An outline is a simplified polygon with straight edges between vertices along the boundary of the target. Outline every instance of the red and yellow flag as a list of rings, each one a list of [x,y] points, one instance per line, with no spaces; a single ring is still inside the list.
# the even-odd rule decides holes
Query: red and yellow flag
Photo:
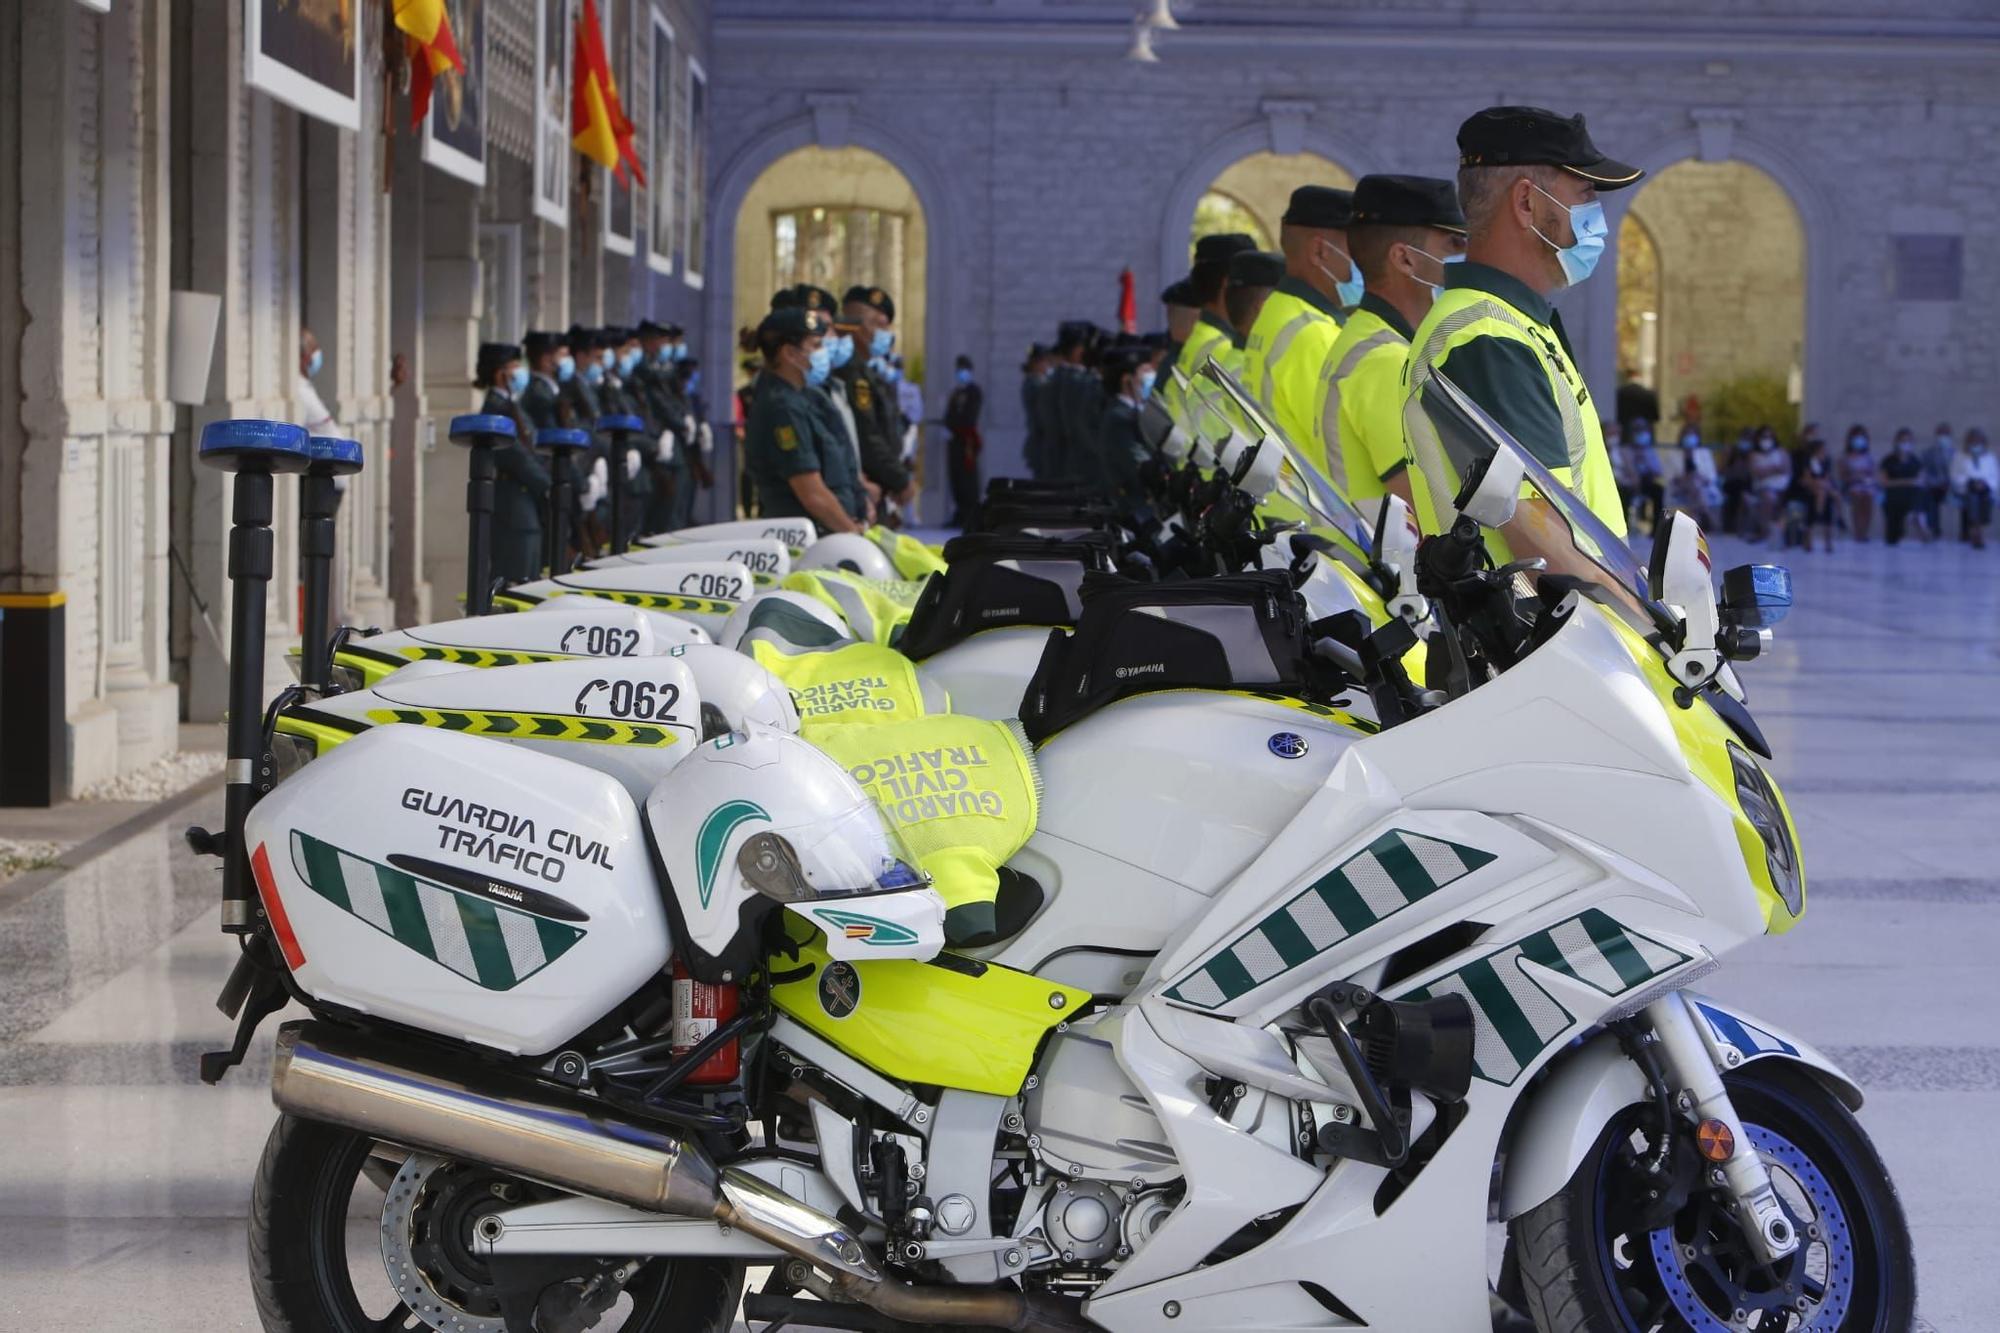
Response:
[[[436,76],[454,68],[463,76],[465,67],[450,26],[445,0],[394,0],[394,25],[406,35],[411,65],[412,129],[421,125],[427,115]]]
[[[572,144],[579,153],[622,177],[627,166],[641,188],[647,183],[633,141],[636,130],[623,111],[603,43],[603,35],[594,0],[584,0],[577,21],[572,96]]]

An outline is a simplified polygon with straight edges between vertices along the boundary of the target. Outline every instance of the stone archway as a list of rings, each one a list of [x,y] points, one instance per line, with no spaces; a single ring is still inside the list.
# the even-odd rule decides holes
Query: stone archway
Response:
[[[809,112],[768,127],[740,146],[716,174],[712,215],[726,224],[712,227],[707,271],[711,276],[704,344],[712,358],[723,358],[707,401],[720,452],[730,439],[731,395],[720,390],[736,382],[737,222],[752,188],[772,165],[796,150],[814,146],[825,149],[861,147],[885,160],[909,183],[923,214],[929,255],[959,255],[966,231],[953,196],[944,187],[944,178],[924,155],[888,129],[857,113],[851,97],[812,97]],[[927,264],[923,341],[927,351],[923,388],[927,403],[942,403],[950,388],[952,350],[966,345],[960,322],[969,306],[965,265]],[[935,467],[926,469],[925,490],[942,489],[943,479]],[[718,475],[734,476],[735,458],[718,457]],[[734,498],[718,501],[727,510]]]

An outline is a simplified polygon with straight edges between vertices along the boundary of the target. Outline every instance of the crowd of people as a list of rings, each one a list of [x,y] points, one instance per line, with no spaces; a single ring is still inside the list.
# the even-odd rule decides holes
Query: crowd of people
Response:
[[[1743,428],[1730,443],[1705,439],[1699,425],[1686,424],[1672,442],[1656,442],[1655,421],[1636,414],[1625,421],[1601,422],[1624,512],[1635,529],[1651,529],[1665,513],[1687,511],[1703,528],[1760,543],[1776,536],[1784,549],[1832,551],[1837,531],[1865,544],[1879,531],[1884,542],[1955,540],[1983,550],[2000,486],[2000,463],[1982,430],[1974,428],[1957,437],[1948,423],[1939,423],[1928,442],[1920,444],[1909,426],[1897,429],[1887,450],[1878,452],[1865,425],[1853,424],[1838,448],[1811,422],[1788,447],[1770,424]]]

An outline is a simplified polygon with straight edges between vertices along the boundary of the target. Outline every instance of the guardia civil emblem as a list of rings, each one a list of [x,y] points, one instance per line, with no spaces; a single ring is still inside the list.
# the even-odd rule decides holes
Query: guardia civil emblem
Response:
[[[823,1010],[831,1018],[838,1020],[848,1018],[858,1007],[861,995],[861,983],[858,972],[850,963],[836,961],[823,968],[818,985],[818,995]]]

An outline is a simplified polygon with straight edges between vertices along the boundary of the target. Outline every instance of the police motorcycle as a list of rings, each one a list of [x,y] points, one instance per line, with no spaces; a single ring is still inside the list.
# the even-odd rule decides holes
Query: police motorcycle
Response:
[[[770,1270],[742,1308],[754,1322],[864,1328],[1489,1328],[1485,1225],[1492,1193],[1511,1240],[1500,1284],[1544,1332],[1591,1328],[1892,1329],[1912,1322],[1915,1276],[1896,1192],[1852,1115],[1862,1096],[1850,1078],[1800,1038],[1688,989],[1736,945],[1795,926],[1806,905],[1796,837],[1747,711],[1722,705],[1726,662],[1751,657],[1789,600],[1782,570],[1731,570],[1718,604],[1692,523],[1667,525],[1646,570],[1545,472],[1440,380],[1423,405],[1476,458],[1452,531],[1425,547],[1444,692],[1371,733],[1301,710],[1245,714],[1171,755],[1172,724],[1269,701],[1179,685],[1209,672],[1240,677],[1305,615],[1268,574],[1218,638],[1215,605],[1181,621],[1124,606],[1179,635],[1102,637],[1118,666],[1100,665],[1052,643],[1034,713],[1044,821],[1015,864],[1063,864],[1123,922],[1165,923],[1158,945],[1127,954],[1134,984],[1100,989],[1054,976],[1081,933],[1035,940],[1034,926],[979,953],[944,948],[942,898],[852,771],[796,738],[756,728],[708,740],[638,805],[612,780],[550,757],[431,729],[385,728],[355,739],[262,798],[234,733],[224,921],[247,945],[223,1003],[254,1021],[290,998],[313,1016],[280,1029],[272,1088],[280,1111],[252,1196],[253,1287],[266,1328],[728,1328],[747,1268]],[[1318,774],[1283,814],[1169,803],[1252,750]],[[1523,516],[1570,544],[1588,579],[1490,562],[1482,538]],[[1063,765],[1092,727],[1164,736],[1108,785]],[[255,701],[255,637],[242,636],[232,690]],[[1332,664],[1378,676],[1384,660],[1333,645]],[[1174,673],[1131,672],[1151,650],[1178,659]]]

